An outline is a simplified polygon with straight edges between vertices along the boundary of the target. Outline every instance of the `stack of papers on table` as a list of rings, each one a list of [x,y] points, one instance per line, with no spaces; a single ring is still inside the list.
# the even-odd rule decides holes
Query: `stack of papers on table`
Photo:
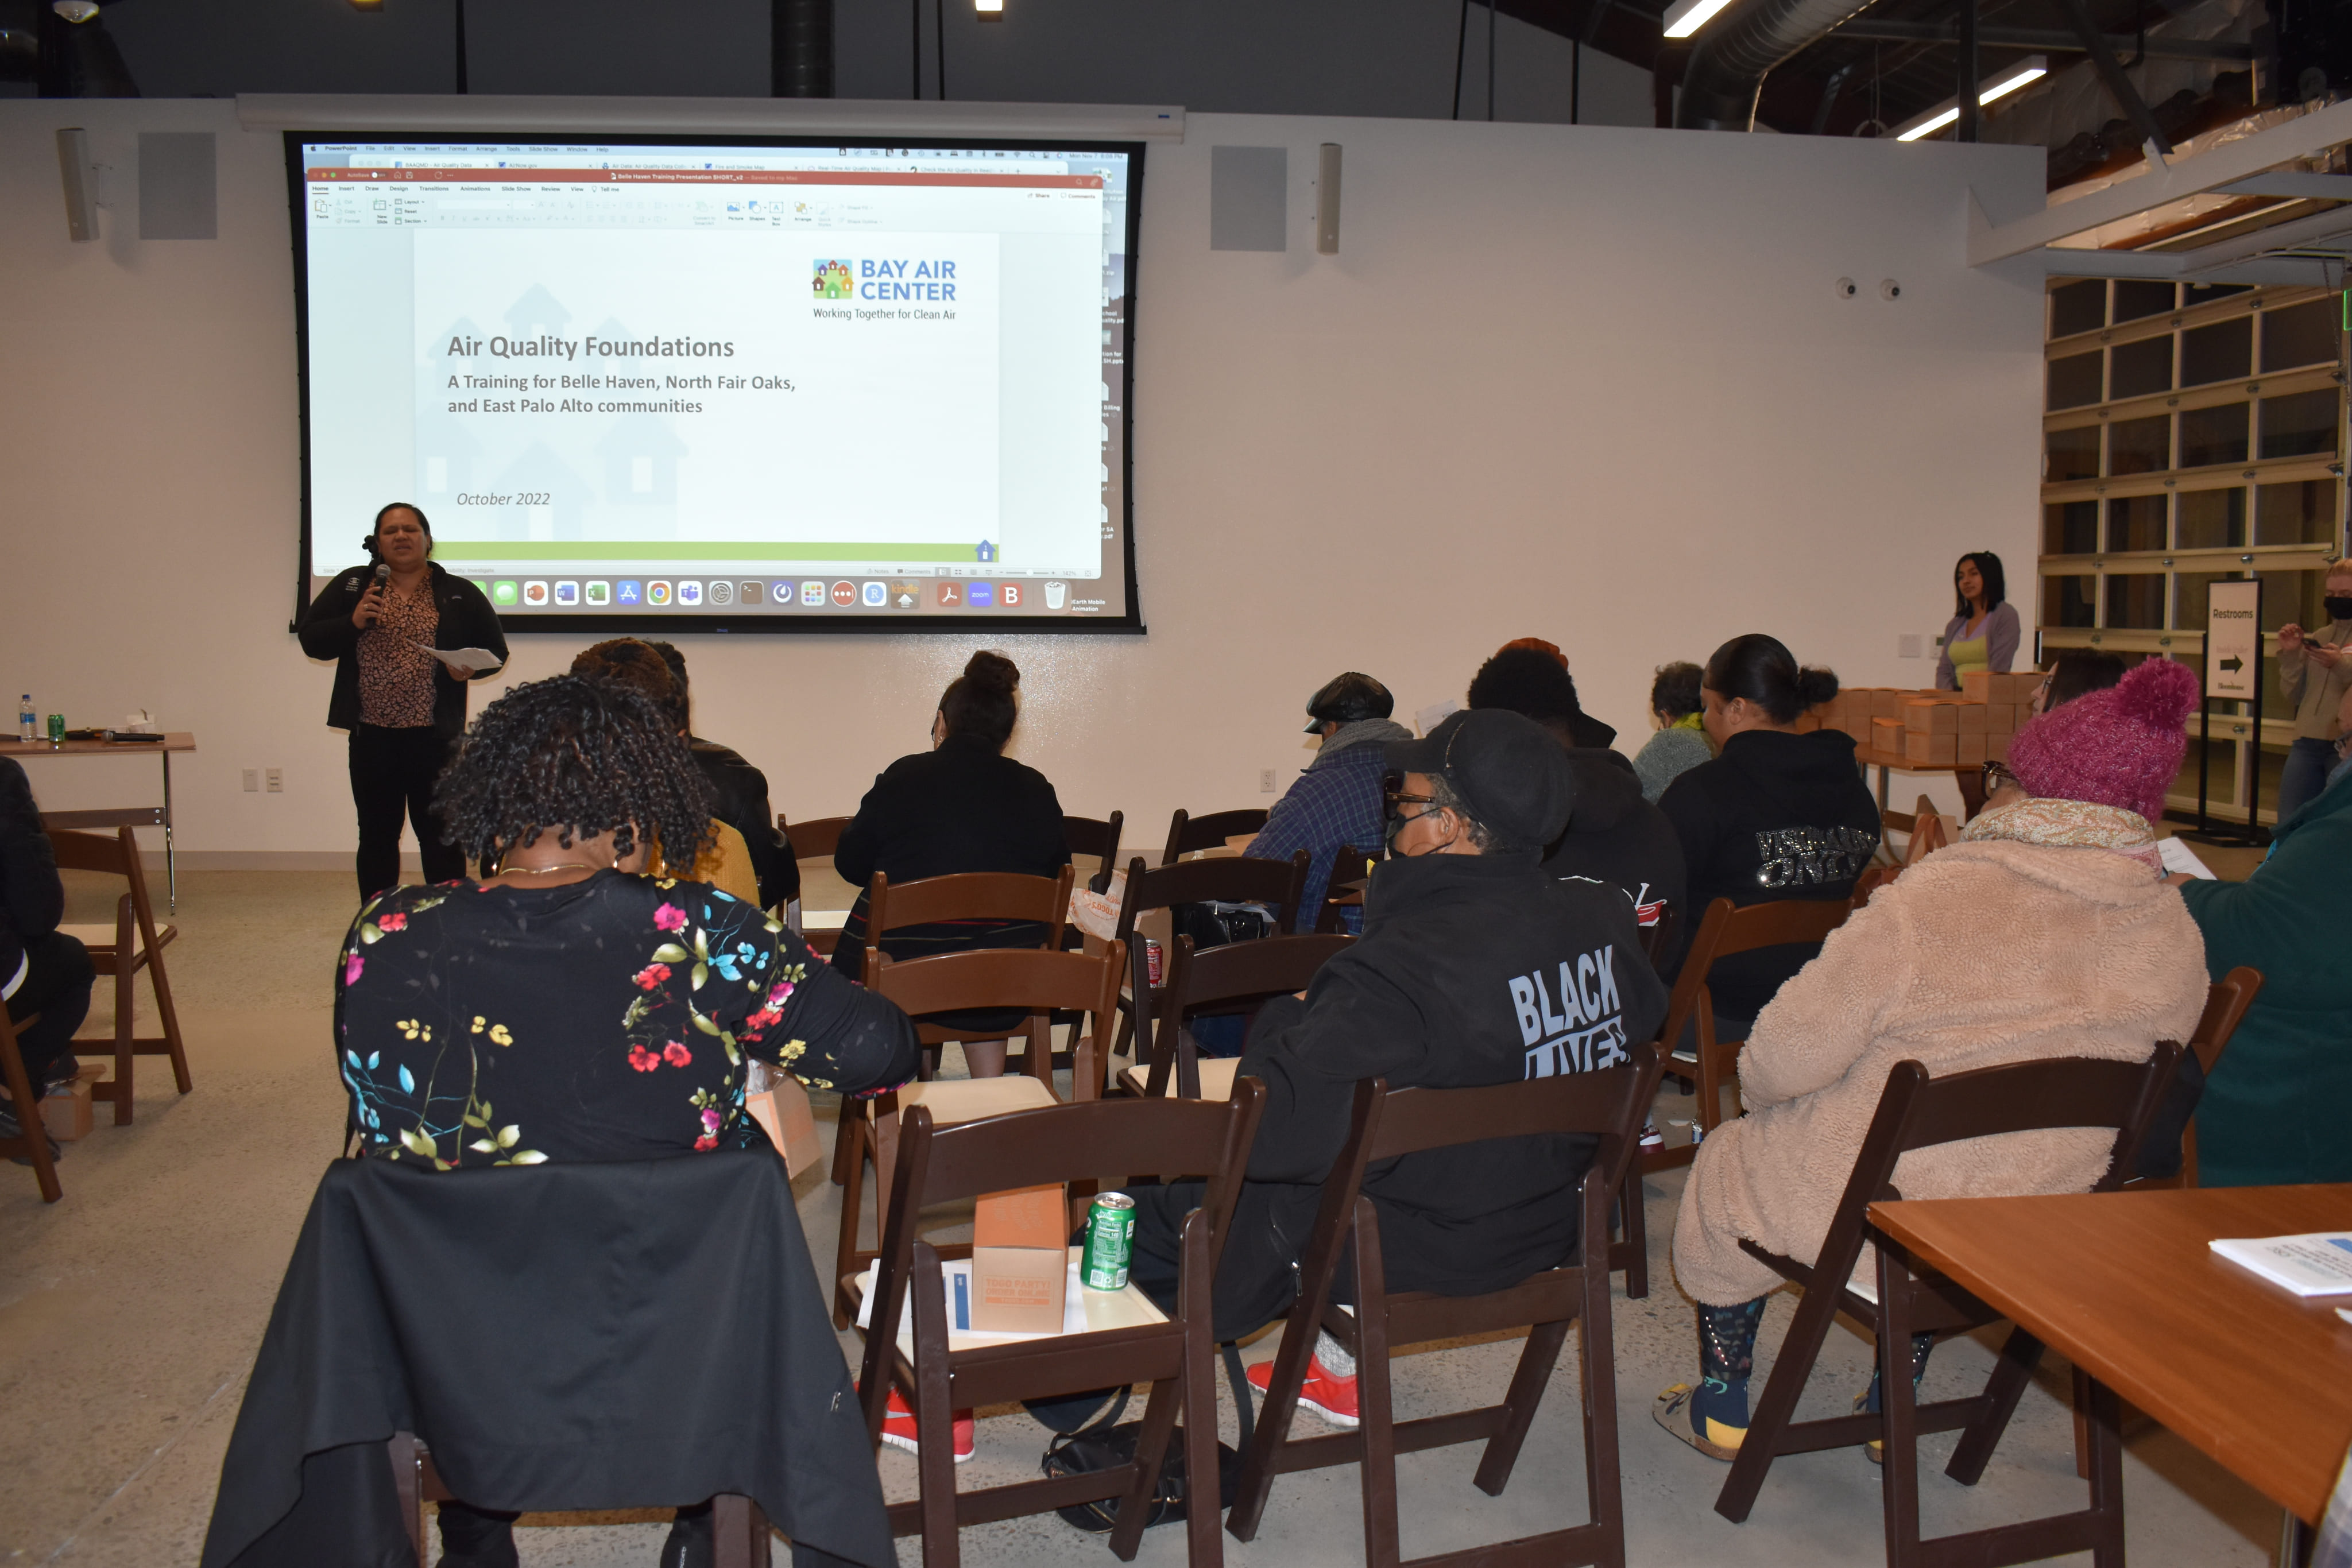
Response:
[[[2214,1252],[2303,1297],[2352,1293],[2352,1232],[2325,1232],[2267,1239],[2214,1239],[2208,1243]]]

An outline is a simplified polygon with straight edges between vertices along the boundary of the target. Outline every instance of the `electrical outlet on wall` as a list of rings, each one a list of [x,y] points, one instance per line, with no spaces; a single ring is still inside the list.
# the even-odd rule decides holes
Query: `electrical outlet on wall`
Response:
[[[244,792],[257,792],[259,786],[258,769],[247,768],[242,771],[241,780]]]
[[[1906,659],[1916,659],[1923,656],[1923,638],[1919,633],[1898,634],[1898,656]]]
[[[266,769],[266,783],[268,792],[275,793],[283,791],[283,777],[281,768],[273,767]]]
[[[1259,786],[1261,793],[1274,793],[1276,789],[1277,771],[1272,768],[1260,770],[1259,779]]]

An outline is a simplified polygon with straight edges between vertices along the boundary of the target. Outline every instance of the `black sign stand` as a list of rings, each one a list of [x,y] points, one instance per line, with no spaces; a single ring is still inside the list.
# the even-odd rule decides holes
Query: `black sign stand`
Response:
[[[2248,773],[2247,817],[2243,829],[2210,827],[2208,822],[2210,697],[2200,698],[2200,751],[2197,828],[2195,832],[2175,835],[2189,841],[2222,847],[2264,847],[2270,842],[2271,831],[2258,822],[2263,694],[2263,644],[2261,631],[2261,579],[2256,578],[2256,633],[2253,640],[2254,657]],[[2200,685],[2205,673],[2200,669]]]

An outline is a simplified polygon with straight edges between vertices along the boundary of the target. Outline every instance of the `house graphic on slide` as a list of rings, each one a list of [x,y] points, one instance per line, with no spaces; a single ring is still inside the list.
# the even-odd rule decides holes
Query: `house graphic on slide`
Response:
[[[529,339],[543,333],[561,336],[572,315],[543,286],[533,285],[507,311],[505,319],[509,335]]]
[[[475,393],[450,388],[451,378],[475,372],[474,361],[451,357],[446,351],[453,340],[480,338],[483,332],[470,318],[460,318],[446,326],[423,346],[425,371],[416,394],[415,455],[418,494],[427,497],[449,496],[472,488],[478,481],[477,467],[483,451],[481,442],[468,427],[467,416],[449,413],[449,402],[470,400]]]
[[[814,261],[813,290],[814,298],[818,300],[849,299],[854,297],[855,285],[847,260],[821,258]]]

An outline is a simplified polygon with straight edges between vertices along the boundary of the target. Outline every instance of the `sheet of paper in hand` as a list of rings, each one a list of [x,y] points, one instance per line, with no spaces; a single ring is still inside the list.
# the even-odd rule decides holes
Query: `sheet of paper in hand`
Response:
[[[439,649],[418,643],[448,667],[454,675],[463,678],[474,674],[499,668],[503,662],[496,653],[483,648]]]

